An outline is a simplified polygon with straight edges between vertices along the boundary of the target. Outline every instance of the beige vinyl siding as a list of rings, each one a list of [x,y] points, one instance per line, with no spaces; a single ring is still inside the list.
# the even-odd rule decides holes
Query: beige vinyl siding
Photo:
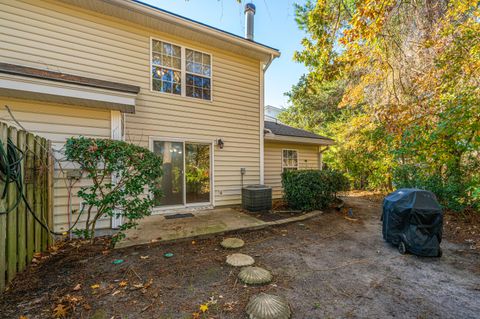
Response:
[[[103,138],[110,138],[111,132],[111,118],[110,111],[66,105],[7,98],[0,96],[0,120],[13,126],[17,125],[3,106],[8,105],[16,120],[28,131],[46,138],[51,141],[55,156],[62,164],[62,168],[69,168],[63,158],[62,152],[65,141],[68,137],[81,135],[86,137]],[[54,175],[54,231],[63,231],[68,228],[68,191],[69,183],[57,163]],[[81,180],[71,188],[71,209],[79,209],[80,201],[76,194],[81,186],[88,185],[86,180]],[[98,228],[108,228],[111,224],[107,217],[99,221]],[[72,215],[71,220],[76,219],[77,215]],[[77,225],[82,228],[83,223]]]
[[[219,48],[210,47],[207,43],[198,43],[165,34],[158,30],[149,29],[55,1],[20,1],[0,0],[1,9],[0,16],[0,61],[18,64],[140,86],[141,90],[137,99],[136,114],[126,114],[126,140],[148,147],[149,137],[178,138],[193,141],[213,141],[221,138],[225,143],[224,150],[214,147],[214,190],[215,206],[240,203],[240,168],[246,167],[245,184],[259,183],[260,177],[260,62]],[[212,55],[212,102],[150,91],[150,38],[171,42]]]
[[[265,141],[265,148],[264,152],[265,164],[265,184],[272,187],[272,195],[274,199],[281,198],[283,195],[281,180],[282,166],[282,150],[287,149],[298,150],[298,164],[299,169],[318,169],[318,147],[314,145],[283,143],[271,142]]]

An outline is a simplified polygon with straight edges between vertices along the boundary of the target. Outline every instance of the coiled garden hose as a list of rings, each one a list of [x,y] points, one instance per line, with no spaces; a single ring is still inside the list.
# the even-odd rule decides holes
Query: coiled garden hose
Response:
[[[0,143],[0,181],[4,185],[0,199],[3,200],[7,197],[8,187],[11,183],[15,183],[17,190],[17,197],[14,205],[12,205],[4,211],[0,211],[0,215],[7,214],[16,209],[22,200],[23,200],[28,211],[32,214],[34,218],[45,230],[54,235],[63,235],[63,233],[55,232],[50,229],[46,223],[39,219],[29,204],[23,190],[24,189],[23,185],[22,170],[21,164],[25,157],[25,155],[15,144],[9,137],[7,143],[7,148],[5,151],[4,143]],[[79,213],[76,222],[65,232],[70,232],[76,225],[80,219],[81,213]]]

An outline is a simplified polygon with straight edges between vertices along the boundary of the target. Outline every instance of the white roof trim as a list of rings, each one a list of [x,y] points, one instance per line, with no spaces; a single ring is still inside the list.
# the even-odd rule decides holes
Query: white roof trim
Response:
[[[335,143],[334,141],[326,139],[319,139],[303,137],[287,136],[279,135],[275,135],[270,133],[266,133],[268,134],[265,134],[265,140],[269,141],[280,142],[288,142],[305,144],[324,145],[334,145]]]
[[[0,95],[18,98],[48,101],[58,103],[92,107],[118,110],[123,112],[134,113],[137,94],[131,93],[117,92],[110,90],[83,86],[33,78],[13,75],[0,74]]]

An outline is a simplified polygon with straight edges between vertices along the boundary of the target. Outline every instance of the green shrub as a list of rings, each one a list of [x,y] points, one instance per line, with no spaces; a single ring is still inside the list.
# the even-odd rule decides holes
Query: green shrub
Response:
[[[121,141],[105,139],[97,139],[81,137],[72,137],[67,140],[65,153],[66,159],[78,165],[82,172],[84,177],[90,180],[89,185],[81,187],[77,194],[81,200],[84,208],[78,213],[86,215],[85,229],[76,229],[75,233],[86,238],[94,238],[97,221],[104,216],[115,217],[123,217],[123,223],[120,227],[120,232],[114,237],[114,241],[124,237],[124,231],[137,225],[136,221],[151,214],[151,209],[154,205],[154,198],[161,195],[161,191],[158,186],[162,173],[162,158],[145,148]],[[116,179],[115,184],[111,179],[112,177]]]
[[[416,188],[428,190],[434,193],[442,206],[454,211],[462,211],[468,207],[478,208],[478,197],[478,182],[473,179],[468,179],[459,172],[450,172],[450,174],[435,174],[426,169],[416,165],[401,165],[394,170],[393,179],[395,188]]]
[[[285,200],[291,208],[307,211],[324,208],[328,206],[335,200],[337,192],[347,190],[349,186],[348,180],[343,173],[333,170],[293,170],[282,173],[282,182]]]

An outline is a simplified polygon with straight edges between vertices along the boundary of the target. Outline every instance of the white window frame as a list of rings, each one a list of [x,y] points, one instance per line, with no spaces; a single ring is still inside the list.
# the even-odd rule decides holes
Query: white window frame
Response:
[[[154,141],[167,142],[178,142],[183,144],[183,154],[185,154],[185,144],[190,143],[195,143],[206,144],[210,145],[210,202],[192,203],[186,203],[186,181],[184,175],[183,184],[183,204],[158,206],[153,207],[152,212],[154,214],[162,214],[170,212],[171,209],[181,208],[200,207],[215,207],[215,203],[216,199],[215,194],[215,169],[214,165],[215,161],[215,141],[216,140],[183,138],[184,137],[176,138],[161,136],[149,136],[149,149],[152,153],[154,150]],[[185,155],[183,161],[183,166],[185,171]]]
[[[213,102],[213,54],[208,52],[203,51],[195,48],[189,47],[176,43],[172,41],[154,37],[150,37],[150,59],[149,66],[150,64],[149,73],[150,91],[156,94],[168,95],[168,96],[176,98],[180,97],[182,98],[191,99],[198,102],[202,101],[207,102]],[[153,90],[153,86],[152,69],[153,65],[152,61],[153,57],[153,41],[158,41],[167,43],[172,45],[179,46],[181,49],[181,93],[180,95],[172,93]],[[208,78],[210,78],[210,100],[207,99],[192,97],[186,95],[186,75],[187,73]],[[210,56],[210,76],[201,75],[191,72],[187,72],[186,67],[186,51],[187,49],[199,52]]]
[[[285,168],[290,169],[294,168],[297,170],[299,170],[299,161],[300,163],[299,153],[298,149],[282,149],[282,172],[284,172]],[[293,166],[285,165],[284,157],[285,151],[292,151],[296,152],[297,155],[296,166]]]

